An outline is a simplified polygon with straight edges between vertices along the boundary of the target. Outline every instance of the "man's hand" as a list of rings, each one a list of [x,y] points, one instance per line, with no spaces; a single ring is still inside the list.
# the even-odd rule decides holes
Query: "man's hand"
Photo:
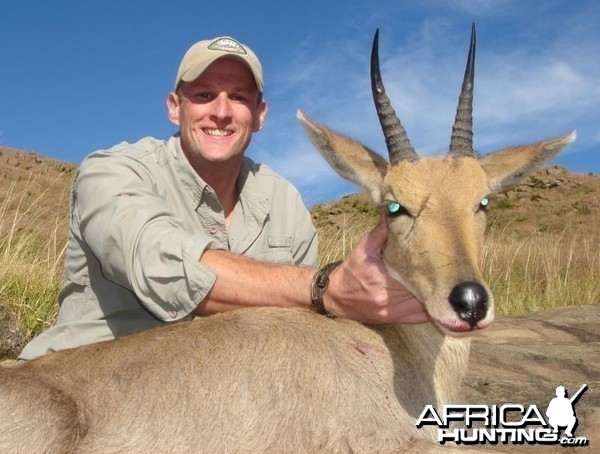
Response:
[[[355,320],[368,324],[379,324],[402,323],[414,324],[428,321],[429,317],[422,303],[415,298],[413,294],[400,283],[389,275],[382,260],[382,250],[386,243],[388,232],[387,219],[383,215],[380,222],[373,230],[363,237],[344,261],[330,276],[330,283],[324,299],[325,306],[329,312],[336,316]]]

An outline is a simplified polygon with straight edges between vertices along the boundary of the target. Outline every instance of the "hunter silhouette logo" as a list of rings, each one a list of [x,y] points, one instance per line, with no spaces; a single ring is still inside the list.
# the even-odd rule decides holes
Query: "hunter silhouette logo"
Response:
[[[566,427],[565,436],[569,438],[573,438],[573,432],[577,425],[577,420],[573,406],[587,388],[587,384],[584,384],[571,399],[567,398],[564,386],[560,385],[556,388],[556,397],[551,400],[546,411],[546,415],[549,423],[552,427],[555,433],[559,433],[559,427]]]
[[[556,397],[551,399],[545,413],[546,419],[535,404],[527,406],[511,403],[500,405],[446,405],[437,411],[433,405],[426,405],[416,422],[416,427],[438,426],[437,438],[440,444],[451,442],[462,444],[558,444],[565,446],[588,446],[587,437],[575,437],[574,432],[578,423],[574,407],[578,400],[587,389],[587,384],[583,384],[575,394],[569,398],[565,387],[559,384],[556,389]],[[561,437],[561,427],[564,431]]]

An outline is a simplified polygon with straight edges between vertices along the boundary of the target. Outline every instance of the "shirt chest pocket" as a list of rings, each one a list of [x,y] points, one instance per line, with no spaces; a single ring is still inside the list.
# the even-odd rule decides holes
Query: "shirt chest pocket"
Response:
[[[265,246],[261,252],[259,259],[275,263],[289,264],[293,263],[292,258],[292,236],[268,236]]]

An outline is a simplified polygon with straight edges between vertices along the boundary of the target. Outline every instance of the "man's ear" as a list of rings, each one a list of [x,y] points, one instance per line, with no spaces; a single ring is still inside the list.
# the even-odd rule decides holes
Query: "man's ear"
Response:
[[[267,113],[268,109],[266,101],[261,100],[257,108],[256,117],[254,128],[253,132],[257,132],[261,130],[264,126]]]
[[[174,92],[170,92],[167,98],[168,117],[171,122],[172,123],[177,126],[180,126],[179,117],[179,96]]]

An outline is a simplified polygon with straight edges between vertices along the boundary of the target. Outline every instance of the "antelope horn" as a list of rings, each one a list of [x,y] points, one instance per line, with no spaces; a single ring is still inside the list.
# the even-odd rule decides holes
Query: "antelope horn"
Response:
[[[377,29],[374,39],[371,56],[371,84],[374,102],[379,119],[384,135],[389,155],[390,163],[394,164],[400,161],[405,160],[413,161],[419,158],[409,140],[406,132],[395,112],[386,93],[381,77],[378,52],[379,30]]]
[[[455,119],[453,127],[449,151],[448,155],[454,157],[465,157],[474,156],[473,145],[473,116],[472,118],[473,102],[474,74],[476,41],[475,30],[475,24],[473,24],[471,33],[470,46],[465,73]]]

